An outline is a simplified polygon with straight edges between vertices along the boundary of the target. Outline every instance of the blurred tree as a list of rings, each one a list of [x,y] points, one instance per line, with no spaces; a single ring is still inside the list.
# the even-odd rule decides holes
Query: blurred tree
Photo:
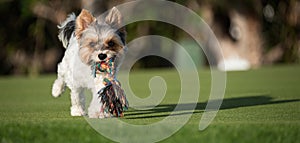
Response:
[[[0,58],[1,70],[0,74],[7,74],[11,73],[16,74],[27,74],[35,76],[42,72],[55,71],[55,63],[57,63],[59,59],[52,57],[61,55],[63,49],[52,48],[60,44],[57,39],[57,31],[56,24],[60,23],[66,16],[69,13],[75,9],[80,7],[77,3],[71,0],[62,1],[58,0],[26,0],[22,1],[10,0],[0,2],[0,10],[1,14],[0,16],[3,26],[0,27],[1,43],[0,42],[1,49]],[[50,68],[46,67],[48,66],[53,66]]]
[[[91,11],[96,15],[98,15],[115,5],[121,4],[130,0],[52,0],[2,0],[0,3],[0,18],[1,22],[0,31],[0,45],[1,49],[0,56],[0,74],[21,74],[38,75],[39,73],[54,72],[56,68],[56,64],[60,61],[63,55],[64,49],[57,38],[57,29],[56,25],[63,21],[69,13],[74,12],[78,14],[83,7]],[[210,25],[215,20],[221,21],[222,24],[217,27],[230,27],[230,21],[226,20],[226,15],[232,8],[241,13],[245,13],[255,19],[261,27],[262,37],[265,42],[262,50],[265,51],[264,55],[266,63],[281,62],[299,62],[300,48],[300,4],[299,0],[248,0],[241,2],[237,0],[179,0],[170,0],[179,3],[192,9],[205,17],[216,17],[217,19],[208,19],[207,21]],[[188,35],[178,28],[166,23],[151,21],[145,21],[130,24],[126,26],[128,33],[128,41],[144,35],[155,34],[165,36],[174,40],[178,40]],[[155,57],[149,57],[140,61],[140,67],[146,67],[161,66],[152,61],[156,61]],[[226,29],[224,33],[232,36],[233,40],[239,39],[238,33],[231,33]],[[166,61],[163,66],[170,66]],[[213,13],[217,13],[217,15],[208,16]]]
[[[272,62],[282,62],[286,63],[299,62],[300,54],[299,55],[300,47],[299,43],[300,39],[300,0],[264,0],[262,2],[264,6],[264,12],[263,10],[264,19],[263,21],[264,29],[263,29],[266,42],[266,50],[270,52],[265,56],[269,58],[265,62],[269,63]]]

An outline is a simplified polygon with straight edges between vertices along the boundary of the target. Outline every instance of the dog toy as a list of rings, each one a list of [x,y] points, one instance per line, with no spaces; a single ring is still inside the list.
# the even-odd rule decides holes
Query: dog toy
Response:
[[[114,64],[115,57],[113,57],[106,60],[107,61],[96,62],[93,67],[93,74],[96,79],[96,75],[101,74],[102,74],[103,78],[103,84],[106,86],[101,89],[100,89],[98,93],[102,103],[103,104],[102,109],[104,109],[104,111],[108,112],[117,117],[123,117],[123,111],[127,110],[129,105],[124,91],[121,87],[121,86],[120,82],[116,79],[116,74],[115,76],[116,71],[115,62]]]

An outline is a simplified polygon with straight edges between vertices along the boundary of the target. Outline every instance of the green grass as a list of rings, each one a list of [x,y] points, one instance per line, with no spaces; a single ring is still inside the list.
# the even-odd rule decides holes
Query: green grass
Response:
[[[201,85],[201,90],[199,100],[196,108],[188,123],[176,133],[161,142],[219,142],[223,143],[240,142],[260,142],[265,143],[296,142],[300,140],[300,65],[268,67],[260,69],[243,72],[229,72],[227,75],[227,85],[225,98],[220,110],[211,125],[205,131],[199,131],[198,128],[199,121],[204,110],[210,91],[210,72],[207,70],[200,70],[199,73]],[[17,142],[28,142],[32,143],[37,142],[111,142],[110,140],[97,133],[85,120],[83,117],[71,117],[69,111],[70,102],[69,99],[69,90],[59,98],[55,99],[50,96],[52,83],[55,79],[55,75],[46,75],[35,79],[23,77],[0,77],[0,141],[4,143]],[[152,110],[140,111],[130,109],[122,120],[132,124],[148,124],[162,120],[171,113],[179,98],[180,86],[178,74],[173,70],[145,70],[145,71],[133,71],[130,76],[132,88],[138,97],[147,97],[150,93],[148,86],[148,80],[153,76],[159,75],[165,78],[168,88],[167,94],[162,103]]]

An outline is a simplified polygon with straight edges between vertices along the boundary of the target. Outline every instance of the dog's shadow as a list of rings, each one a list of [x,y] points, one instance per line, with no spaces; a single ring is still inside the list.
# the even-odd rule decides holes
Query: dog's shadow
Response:
[[[175,113],[171,114],[173,116],[185,114],[189,114],[205,112],[204,111],[206,108],[207,110],[206,106],[208,102],[204,102],[202,103],[196,103],[196,107],[195,107],[194,111],[190,110],[195,106],[195,104],[161,104],[151,109],[147,110],[130,110],[126,112],[125,113],[125,119],[139,119],[148,118],[163,117],[170,116],[170,113],[174,111],[175,107],[178,106],[180,107],[179,110],[177,108]],[[274,102],[273,98],[267,95],[260,95],[258,96],[237,97],[235,98],[227,98],[223,99],[223,101],[219,109],[219,110],[223,110],[236,108],[263,105],[278,104],[292,102],[299,102],[300,100],[300,99],[280,100],[275,100]],[[220,100],[213,100],[209,102],[212,104],[217,104],[222,101]]]

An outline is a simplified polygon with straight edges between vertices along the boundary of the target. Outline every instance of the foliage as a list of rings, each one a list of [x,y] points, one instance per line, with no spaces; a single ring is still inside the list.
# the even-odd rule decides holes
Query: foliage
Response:
[[[62,21],[70,12],[75,12],[77,15],[82,7],[93,9],[98,9],[98,13],[112,7],[113,6],[127,1],[125,0],[113,1],[95,0],[91,1],[73,0],[5,0],[0,2],[0,18],[2,25],[0,28],[0,45],[1,49],[0,58],[0,74],[22,74],[37,75],[40,73],[54,72],[56,68],[56,64],[59,62],[63,55],[64,50],[57,38],[57,30],[56,25]],[[274,1],[266,0],[261,1],[257,0],[247,0],[242,2],[237,0],[228,2],[227,0],[207,0],[203,1],[199,0],[171,0],[188,7],[201,14],[201,6],[211,5],[216,12],[225,14],[232,9],[236,9],[241,12],[246,13],[253,17],[257,18],[262,26],[262,36],[265,41],[265,52],[279,45],[281,46],[284,52],[283,57],[279,60],[282,62],[299,62],[299,34],[299,17],[298,22],[289,17],[294,14],[292,10],[297,1],[293,0],[288,1],[282,0],[278,0]],[[128,41],[140,36],[154,34],[165,36],[174,40],[178,40],[182,38],[186,38],[186,34],[178,28],[174,26],[165,23],[152,21],[144,21],[127,25],[128,35]],[[152,67],[171,66],[166,61],[161,65],[156,64],[151,60],[161,60],[151,56],[150,58],[141,60],[139,67]],[[271,21],[267,21],[263,14],[263,8],[269,4],[275,9],[275,18]],[[226,27],[226,19],[223,23]]]

